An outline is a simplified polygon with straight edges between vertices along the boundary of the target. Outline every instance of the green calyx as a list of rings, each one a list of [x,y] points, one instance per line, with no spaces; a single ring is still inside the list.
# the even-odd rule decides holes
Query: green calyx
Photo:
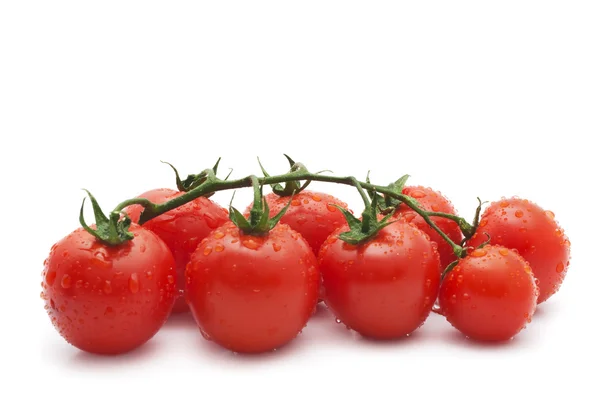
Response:
[[[84,199],[80,211],[79,221],[83,228],[97,239],[102,242],[110,246],[118,245],[135,238],[129,230],[131,223],[131,219],[124,213],[116,211],[111,212],[109,218],[104,214],[96,200],[89,191],[84,189],[87,193],[92,204],[96,222],[96,230],[89,227],[85,221],[83,214],[86,197]]]
[[[247,218],[229,203],[229,216],[231,221],[241,230],[246,234],[257,236],[265,235],[274,228],[288,210],[290,206],[293,196],[285,207],[275,216],[271,218],[269,217],[270,211],[268,204],[262,194],[262,187],[258,183],[258,179],[254,176],[251,177],[254,189],[254,201],[250,213],[249,218]]]
[[[384,215],[393,214],[402,202],[401,201],[386,194],[382,196],[381,194],[373,190],[368,191],[369,196],[372,200],[376,202],[377,207],[380,213]],[[406,183],[410,176],[408,175],[404,175],[394,182],[390,184],[386,187],[396,193],[401,194],[404,187]],[[370,183],[369,173],[368,175],[367,173],[366,182]]]
[[[363,197],[365,204],[365,209],[361,215],[362,219],[357,218],[347,210],[337,205],[331,204],[342,212],[349,226],[350,230],[340,234],[339,238],[345,242],[354,245],[358,245],[366,242],[373,238],[385,227],[397,221],[398,220],[391,220],[392,214],[388,214],[378,221],[378,198],[373,197],[369,205],[368,199],[357,181],[355,185]]]
[[[218,168],[221,158],[219,158],[212,169],[205,170],[198,174],[190,174],[183,180],[181,179],[177,169],[170,163],[162,161],[164,163],[170,166],[175,173],[176,177],[176,185],[179,191],[184,192],[188,192],[194,189],[207,181],[211,176],[214,177],[216,176]],[[215,194],[212,192],[201,196],[208,198]],[[231,173],[231,170],[230,172],[224,180],[228,179]]]
[[[305,189],[309,185],[311,181],[307,180],[304,184],[297,180],[286,182],[284,186],[278,183],[276,184],[271,184],[272,192],[281,197],[286,196],[290,196],[298,193]],[[290,166],[290,170],[289,173],[306,172],[306,168],[302,163],[297,163],[292,159],[288,155],[284,154],[288,161]],[[258,158],[258,162],[264,177],[270,177],[270,176],[265,169]]]

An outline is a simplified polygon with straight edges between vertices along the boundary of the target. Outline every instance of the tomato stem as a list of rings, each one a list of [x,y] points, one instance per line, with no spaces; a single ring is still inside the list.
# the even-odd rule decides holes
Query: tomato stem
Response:
[[[365,190],[378,192],[400,201],[404,203],[422,217],[452,248],[455,255],[460,258],[464,252],[463,247],[455,243],[431,220],[430,216],[437,216],[447,218],[457,222],[466,231],[471,232],[474,228],[461,218],[451,214],[429,212],[421,209],[417,201],[412,198],[397,191],[388,186],[382,186],[360,181],[351,175],[342,177],[310,173],[301,163],[295,163],[289,172],[279,175],[259,177],[249,176],[235,180],[222,180],[216,177],[213,169],[205,170],[200,174],[207,178],[201,183],[182,195],[160,204],[155,204],[144,198],[133,198],[120,203],[113,211],[120,212],[124,207],[134,204],[141,204],[144,208],[139,220],[140,225],[164,213],[181,206],[199,197],[212,192],[257,186],[271,185],[296,181],[313,181],[335,183],[353,186],[357,188],[366,207],[371,207],[370,202]],[[254,199],[255,204],[262,202],[260,192],[255,190]]]

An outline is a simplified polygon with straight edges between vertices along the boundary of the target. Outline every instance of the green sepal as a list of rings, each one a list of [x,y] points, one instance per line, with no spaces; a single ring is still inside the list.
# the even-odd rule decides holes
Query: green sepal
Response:
[[[301,184],[300,181],[294,180],[296,181],[290,181],[285,183],[285,187],[278,183],[270,185],[272,189],[273,193],[281,197],[299,193],[303,190],[309,185],[311,181],[307,180],[304,184]],[[301,169],[305,169],[305,167],[301,165],[296,163],[292,158],[285,154],[284,154],[290,166],[290,172],[295,172]],[[259,158],[257,158],[260,167],[264,177],[270,177],[270,176],[261,163]]]
[[[448,273],[459,263],[459,259],[457,259],[449,264],[444,270],[441,276],[441,281],[443,281],[443,280]]]
[[[115,246],[133,239],[134,235],[129,230],[132,221],[126,213],[114,211],[110,213],[110,219],[105,215],[101,209],[97,201],[89,191],[84,189],[88,195],[92,204],[96,223],[96,229],[92,229],[85,221],[84,216],[84,207],[86,198],[83,199],[82,205],[80,210],[79,221],[84,229],[100,241],[110,246]]]
[[[274,228],[290,207],[293,196],[291,196],[289,201],[283,209],[278,214],[271,218],[269,217],[270,211],[267,201],[262,195],[262,186],[260,189],[260,201],[254,204],[250,212],[250,216],[247,218],[229,203],[229,218],[236,226],[246,234],[258,236],[264,235]]]
[[[364,210],[362,214],[362,220],[357,218],[347,210],[338,205],[330,204],[342,212],[351,230],[341,233],[338,237],[345,242],[355,246],[368,241],[376,236],[381,229],[397,221],[398,220],[391,220],[392,214],[388,214],[378,221],[378,212],[377,199],[373,197],[371,205]]]
[[[216,176],[221,158],[219,157],[217,161],[213,167],[210,171],[205,170],[198,174],[189,174],[183,181],[179,174],[177,169],[170,163],[161,160],[161,162],[168,165],[172,168],[175,173],[176,177],[176,185],[178,190],[182,192],[188,192],[199,186],[208,180],[208,176],[211,171],[214,176]],[[201,196],[208,198],[215,194],[212,192]],[[231,170],[229,174],[225,179],[226,181],[231,173]]]
[[[371,199],[375,199],[379,212],[384,215],[391,214],[395,212],[402,202],[399,200],[388,195],[387,194],[383,196],[376,191],[370,190],[368,193]],[[404,175],[394,182],[388,185],[387,188],[395,192],[396,193],[401,194],[407,181],[411,177],[408,175]],[[370,184],[369,173],[367,176],[366,182]]]

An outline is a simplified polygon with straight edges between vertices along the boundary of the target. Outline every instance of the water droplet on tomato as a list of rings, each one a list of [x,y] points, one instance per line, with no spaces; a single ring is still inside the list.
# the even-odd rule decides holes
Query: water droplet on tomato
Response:
[[[340,324],[342,322],[341,319],[337,318],[335,319],[336,323]]]
[[[242,241],[242,245],[247,248],[250,249],[255,250],[259,248],[259,244],[255,241],[252,239],[247,239]]]
[[[555,236],[559,237],[563,235],[564,234],[564,230],[560,228],[557,228],[554,233],[555,233]]]
[[[467,293],[463,293],[462,298],[464,300],[470,300],[471,298],[471,296]]]
[[[562,273],[564,271],[565,267],[564,263],[563,262],[559,262],[556,267],[556,272],[558,273]]]
[[[102,291],[106,294],[110,294],[112,292],[112,288],[111,283],[109,280],[106,280],[103,285],[103,287]]]
[[[216,239],[220,239],[224,237],[226,235],[221,231],[216,231],[214,234],[214,238]]]
[[[499,253],[504,256],[507,256],[509,254],[509,250],[505,248],[501,248],[500,250],[499,248]]]
[[[484,249],[475,249],[471,254],[472,256],[477,257],[482,257],[486,255],[487,255],[487,251]]]
[[[132,273],[128,281],[128,284],[130,292],[134,294],[138,292],[140,288],[139,278],[137,273]]]
[[[153,274],[152,271],[149,270],[145,272],[145,275],[147,279],[151,279],[153,278]]]
[[[212,247],[208,246],[203,250],[203,254],[206,256],[210,255],[212,251]]]
[[[417,199],[425,197],[426,195],[424,191],[420,190],[417,189],[417,190],[412,191],[410,194],[412,197]]]
[[[291,202],[292,207],[293,206],[297,206],[301,205],[301,202],[299,200],[295,199],[294,198]]]
[[[488,220],[486,219],[482,219],[479,224],[479,227],[484,227],[488,224]]]
[[[276,243],[273,243],[272,245],[273,249],[275,252],[279,252],[281,249],[281,245]]]
[[[49,271],[46,275],[46,279],[45,277],[46,283],[50,286],[52,286],[55,281],[56,277],[56,271]]]
[[[62,277],[61,284],[62,288],[63,288],[67,289],[71,287],[72,281],[71,277],[67,274],[66,274]]]
[[[552,211],[548,210],[546,211],[545,212],[546,216],[549,217],[549,218],[554,220],[555,219],[555,215]]]
[[[253,292],[256,293],[260,293],[261,290],[259,289],[253,289]]]
[[[500,206],[504,208],[509,206],[509,202],[505,200],[503,200],[500,202]]]
[[[169,284],[174,284],[175,282],[175,280],[173,276],[171,275],[167,275],[167,280]]]
[[[330,204],[327,205],[327,210],[331,212],[335,212],[339,210],[334,206]]]
[[[221,244],[217,244],[214,249],[215,249],[216,252],[222,252],[224,250],[224,246]]]
[[[116,314],[113,308],[109,306],[105,308],[104,315],[104,316],[110,319],[112,319],[114,318]]]
[[[315,195],[312,196],[312,198],[315,202],[319,202],[321,201],[321,197],[315,194]]]

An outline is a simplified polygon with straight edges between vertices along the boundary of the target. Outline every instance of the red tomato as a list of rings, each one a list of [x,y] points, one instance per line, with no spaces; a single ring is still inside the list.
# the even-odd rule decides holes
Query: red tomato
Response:
[[[441,312],[452,325],[467,336],[479,341],[504,341],[510,339],[522,330],[531,319],[535,311],[538,292],[532,270],[525,260],[517,253],[504,247],[488,245],[481,249],[476,249],[458,263],[442,282],[439,298]]]
[[[525,199],[511,198],[492,203],[483,213],[476,233],[469,242],[469,246],[476,247],[487,240],[486,232],[491,236],[490,244],[498,244],[517,251],[530,265],[535,277],[539,280],[538,285],[540,292],[538,299],[538,303],[545,301],[559,289],[565,277],[570,261],[570,243],[564,232],[554,219],[554,214]]]
[[[306,240],[315,254],[317,255],[321,246],[327,237],[337,228],[346,223],[344,216],[339,210],[329,204],[335,204],[347,209],[348,205],[340,200],[330,195],[322,193],[307,191],[303,191],[294,196],[290,207],[280,221],[281,223],[289,225],[291,229],[301,234]],[[281,197],[271,192],[265,197],[270,209],[270,218],[276,215],[291,201],[289,196]],[[246,215],[248,215],[252,204],[246,210]]]
[[[438,251],[440,255],[440,267],[442,272],[451,262],[457,260],[451,246],[418,214],[405,204],[401,204],[400,208],[396,212],[394,216],[397,217],[401,215],[409,222],[411,222],[427,234],[438,246]],[[402,193],[416,199],[425,211],[449,213],[450,214],[457,214],[451,202],[440,193],[430,188],[426,188],[421,186],[408,186],[403,189]],[[458,224],[451,220],[441,217],[429,217],[452,241],[458,244],[462,241],[462,234]]]
[[[66,340],[76,347],[92,353],[115,354],[127,352],[143,344],[153,337],[166,320],[174,304],[176,291],[175,282],[175,262],[167,246],[153,233],[132,223],[130,230],[134,235],[134,239],[118,246],[110,247],[100,242],[82,228],[78,229],[54,245],[45,264],[42,286],[42,297],[45,301],[45,307],[55,327]]]
[[[277,224],[268,234],[261,236],[245,235],[230,221],[215,231],[203,241],[193,254],[186,270],[186,297],[193,315],[205,337],[235,352],[262,352],[275,349],[291,341],[303,328],[316,307],[318,292],[319,276],[316,259],[305,240],[297,233],[284,224]]]
[[[319,265],[323,278],[325,303],[344,324],[364,336],[379,339],[389,339],[398,338],[409,334],[423,324],[430,312],[437,295],[440,277],[439,266],[439,256],[434,245],[423,232],[410,223],[400,220],[382,229],[374,238],[363,244],[357,246],[349,245],[336,237],[348,227],[339,229],[328,238],[323,246],[319,255]]]
[[[181,296],[184,288],[184,271],[192,253],[201,241],[214,229],[228,221],[228,212],[216,203],[204,197],[199,197],[188,203],[161,215],[144,223],[144,227],[156,233],[167,245],[172,252],[176,263],[176,282]],[[163,203],[184,193],[169,189],[155,189],[142,194],[138,197],[146,198],[155,203]],[[143,207],[139,205],[133,205],[125,209],[134,223],[138,223]],[[179,296],[173,309],[173,313],[180,313],[188,310],[184,297]]]

